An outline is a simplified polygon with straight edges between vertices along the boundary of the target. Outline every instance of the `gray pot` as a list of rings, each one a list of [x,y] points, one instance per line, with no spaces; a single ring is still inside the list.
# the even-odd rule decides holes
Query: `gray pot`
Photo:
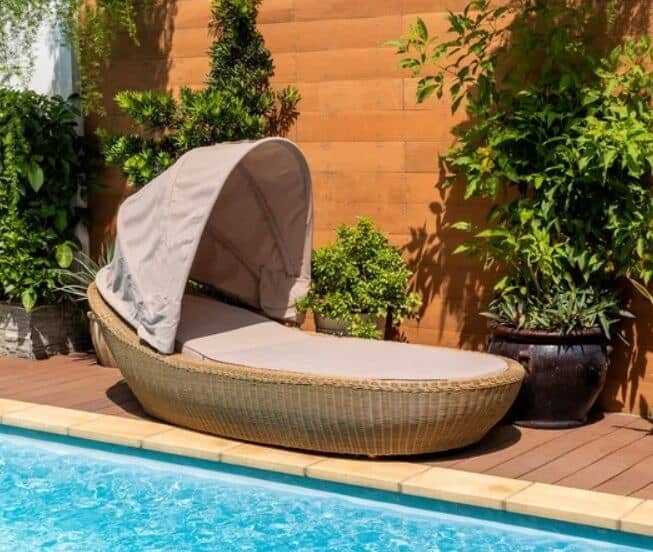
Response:
[[[315,318],[316,330],[321,333],[325,333],[334,335],[345,336],[349,335],[349,322],[325,317],[315,314]],[[373,320],[377,328],[383,336],[385,329],[385,317],[375,317],[371,315],[361,315],[361,319],[364,321]]]
[[[0,303],[0,356],[11,356],[32,359],[43,359],[58,354],[65,354],[78,351],[86,351],[90,348],[89,331],[86,319],[78,306],[67,302],[39,306],[28,312],[20,305],[12,303]]]

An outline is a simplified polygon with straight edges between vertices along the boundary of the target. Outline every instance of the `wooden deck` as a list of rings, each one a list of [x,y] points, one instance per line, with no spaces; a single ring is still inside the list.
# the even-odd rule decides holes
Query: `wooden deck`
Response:
[[[610,413],[583,427],[569,430],[535,430],[504,425],[496,428],[479,444],[459,452],[433,456],[419,460],[431,465],[534,481],[653,499],[653,425],[648,421],[631,415]],[[98,366],[91,356],[69,356],[34,362],[0,357],[0,398],[19,400],[128,417],[146,417],[117,370]]]

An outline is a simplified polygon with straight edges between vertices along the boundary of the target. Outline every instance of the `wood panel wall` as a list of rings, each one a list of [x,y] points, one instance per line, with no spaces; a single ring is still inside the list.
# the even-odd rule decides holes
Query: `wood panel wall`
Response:
[[[397,68],[397,57],[384,41],[398,37],[418,15],[424,18],[432,33],[446,31],[446,9],[459,10],[466,2],[457,0],[264,0],[258,24],[275,59],[277,85],[295,84],[301,91],[300,118],[288,137],[297,141],[309,159],[314,181],[315,207],[315,246],[329,242],[338,223],[353,223],[358,215],[369,216],[379,224],[402,249],[415,274],[415,286],[425,299],[420,321],[407,323],[403,330],[408,341],[456,347],[482,348],[486,334],[486,322],[478,314],[486,301],[495,275],[481,270],[474,259],[450,254],[462,239],[458,232],[446,229],[447,222],[463,219],[482,220],[486,204],[463,201],[456,191],[446,193],[439,189],[439,156],[452,144],[451,128],[462,116],[452,116],[447,101],[417,105],[414,96],[416,81]],[[140,49],[121,42],[106,77],[105,94],[110,99],[117,90],[152,88],[173,91],[182,85],[202,86],[207,68],[209,0],[159,0],[158,9],[148,24]],[[652,352],[651,325],[653,308],[640,301],[633,307],[640,317],[636,325],[625,330],[633,346],[618,347],[603,402],[610,409],[649,413],[653,405],[653,368],[647,368]],[[94,218],[93,237],[96,244],[112,232],[116,207],[127,192],[116,170],[106,172],[107,189],[91,197]],[[108,117],[90,125],[116,129],[126,128],[127,123],[107,101]]]

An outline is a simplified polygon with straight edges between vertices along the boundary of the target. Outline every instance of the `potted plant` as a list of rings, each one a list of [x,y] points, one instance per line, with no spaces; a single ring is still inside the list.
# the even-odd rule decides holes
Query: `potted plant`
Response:
[[[339,226],[336,241],[313,252],[312,261],[312,281],[308,295],[297,303],[298,309],[303,312],[310,308],[314,312],[317,330],[323,332],[377,339],[385,337],[386,321],[392,324],[398,324],[405,318],[415,317],[421,302],[417,293],[409,291],[409,282],[412,275],[402,258],[400,252],[388,242],[388,238],[369,219],[360,217],[354,226]]]
[[[57,270],[71,266],[77,244],[75,229],[81,217],[81,211],[73,206],[75,198],[86,189],[90,158],[84,147],[83,139],[76,134],[76,112],[71,105],[60,98],[50,98],[33,93],[0,88],[0,135],[2,139],[0,150],[0,355],[11,355],[31,358],[43,358],[53,354],[85,348],[88,334],[83,314],[57,290]]]
[[[653,273],[653,194],[650,181],[653,161],[653,96],[652,51],[648,38],[627,38],[615,47],[605,49],[606,37],[616,37],[618,3],[606,2],[607,10],[580,10],[576,4],[564,1],[542,2],[533,0],[503,2],[471,1],[460,14],[449,13],[450,33],[446,41],[430,37],[426,25],[419,19],[397,44],[401,53],[410,55],[401,62],[417,76],[432,63],[437,68],[421,76],[416,90],[419,102],[434,94],[441,99],[446,88],[454,111],[464,104],[469,119],[454,129],[457,141],[444,160],[452,175],[447,184],[463,187],[465,198],[487,198],[493,203],[483,227],[459,221],[452,226],[473,234],[456,252],[478,256],[485,267],[499,267],[504,276],[496,283],[486,316],[491,320],[490,351],[522,360],[529,371],[514,410],[514,418],[525,425],[560,427],[582,424],[604,385],[609,361],[609,345],[622,318],[628,316],[620,290],[629,282],[650,299],[647,287]]]

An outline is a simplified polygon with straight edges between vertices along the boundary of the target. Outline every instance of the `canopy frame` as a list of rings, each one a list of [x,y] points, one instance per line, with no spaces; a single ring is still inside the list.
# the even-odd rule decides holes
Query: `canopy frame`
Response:
[[[310,257],[312,245],[312,194],[310,172],[304,155],[295,144],[283,138],[267,138],[256,141],[222,143],[189,151],[171,167],[125,201],[118,211],[115,252],[111,263],[99,271],[96,280],[100,294],[137,332],[140,338],[162,353],[174,353],[176,331],[187,281],[191,278],[211,286],[276,319],[293,320],[297,315],[295,302],[308,291],[310,280]]]

